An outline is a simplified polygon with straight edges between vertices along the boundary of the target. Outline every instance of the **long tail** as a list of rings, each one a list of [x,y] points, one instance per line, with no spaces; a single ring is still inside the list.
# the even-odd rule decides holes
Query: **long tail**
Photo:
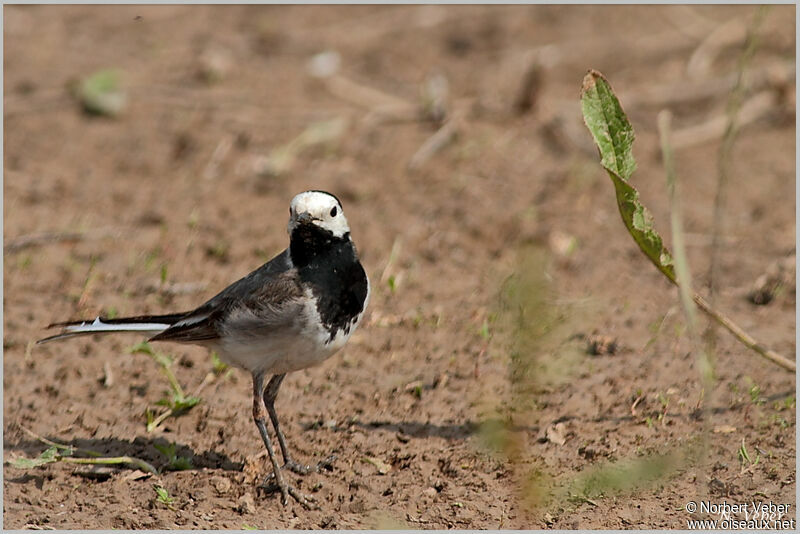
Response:
[[[137,332],[151,336],[161,333],[186,315],[186,313],[178,314],[141,316],[113,319],[98,317],[94,320],[74,321],[63,322],[50,324],[47,328],[61,328],[62,332],[37,341],[37,345],[60,339],[77,336],[117,332]]]

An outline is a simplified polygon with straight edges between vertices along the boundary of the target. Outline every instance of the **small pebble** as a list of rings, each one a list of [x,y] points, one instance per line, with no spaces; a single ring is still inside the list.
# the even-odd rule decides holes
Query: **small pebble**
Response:
[[[256,509],[255,504],[253,497],[250,493],[246,493],[238,500],[237,511],[241,514],[250,514],[254,513]]]

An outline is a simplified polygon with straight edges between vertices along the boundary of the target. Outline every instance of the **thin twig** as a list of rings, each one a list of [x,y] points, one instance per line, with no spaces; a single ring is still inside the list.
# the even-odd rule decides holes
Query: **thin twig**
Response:
[[[117,237],[123,233],[129,231],[129,229],[115,228],[101,228],[93,230],[70,232],[44,232],[25,235],[7,240],[4,246],[4,253],[10,253],[17,252],[26,248],[51,243],[70,241],[79,241],[93,239],[99,239],[109,237]]]
[[[217,377],[213,372],[208,372],[204,378],[196,389],[192,396],[198,397],[203,389],[209,384],[215,381]]]
[[[228,154],[234,143],[234,136],[225,133],[218,143],[209,161],[204,169],[203,174],[204,178],[208,180],[215,179],[218,175],[218,171],[221,164]]]
[[[754,54],[757,45],[756,34],[768,10],[767,6],[759,6],[752,22],[747,30],[745,48],[738,61],[736,82],[730,94],[726,111],[726,121],[722,143],[718,155],[718,174],[717,187],[714,204],[714,210],[712,230],[712,241],[710,253],[710,264],[708,273],[709,295],[709,301],[713,305],[718,285],[717,275],[721,248],[721,238],[723,233],[724,213],[727,202],[727,194],[732,151],[739,125],[737,123],[738,116],[743,107],[744,89],[744,73],[748,63]],[[709,328],[707,335],[709,346],[713,348],[715,341],[715,328]]]
[[[334,74],[323,79],[326,87],[331,94],[343,100],[368,109],[379,109],[412,110],[416,114],[417,106],[413,103],[375,88],[357,82],[341,74]]]
[[[724,137],[728,122],[728,115],[720,115],[712,118],[702,123],[679,130],[674,131],[672,144],[673,150],[677,150],[702,144]],[[778,105],[778,98],[773,90],[765,90],[752,97],[743,104],[738,115],[737,129],[758,120],[766,115]]]
[[[796,363],[775,352],[766,348],[749,335],[737,325],[729,318],[716,310],[702,297],[696,293],[692,293],[692,299],[697,305],[702,310],[730,332],[741,342],[747,347],[780,366],[790,371],[794,372],[796,368]],[[668,277],[673,283],[680,286],[678,279],[688,279],[688,273],[680,274],[679,271],[678,278]],[[671,159],[671,150],[665,150],[665,155]],[[681,271],[678,262],[676,253],[676,270]],[[700,370],[703,372],[710,371],[710,367],[704,371]],[[680,243],[676,246],[683,246]]]
[[[664,20],[680,33],[699,40],[704,38],[720,23],[706,17],[693,6],[687,5],[668,5],[661,11]]]
[[[29,429],[21,425],[18,426],[29,435],[42,443],[51,447],[55,447],[59,449],[68,450],[72,452],[81,452],[93,456],[100,456],[100,454],[90,450],[83,449],[69,445],[65,445],[54,442],[35,433]]]
[[[687,62],[687,74],[693,78],[701,78],[709,72],[713,63],[724,49],[738,44],[755,36],[768,6],[759,6],[755,21],[748,24],[744,17],[738,17],[730,20],[721,25],[714,31],[710,33],[707,37],[694,51]],[[777,31],[781,22],[778,17],[769,27],[764,29],[763,36],[768,39],[781,33]]]
[[[426,140],[409,160],[408,167],[409,171],[417,171],[434,155],[456,138],[460,131],[462,126],[462,121],[460,116],[454,113],[452,117],[445,122],[435,133]]]
[[[708,399],[702,406],[703,413],[707,414],[712,401],[711,396],[714,390],[714,368],[710,353],[701,341],[697,321],[696,307],[692,299],[693,290],[686,246],[684,237],[682,211],[672,149],[670,144],[671,114],[667,109],[658,114],[658,127],[666,176],[668,194],[669,198],[673,253],[676,276],[681,303],[686,317],[687,327],[695,356],[701,384],[701,396]],[[708,441],[710,433],[710,417],[703,417],[703,431],[701,438],[704,442]]]
[[[667,110],[663,110],[657,117],[658,128],[664,165],[665,169],[668,194],[670,205],[670,217],[672,236],[672,246],[675,263],[675,267],[682,305],[683,305],[691,335],[694,337],[696,333],[696,312],[691,300],[691,273],[689,268],[684,237],[681,208],[677,191],[677,183],[674,162],[670,140],[672,114]]]
[[[379,280],[381,284],[385,283],[388,279],[391,274],[391,270],[399,255],[402,245],[402,240],[400,237],[396,237],[394,241],[386,264],[383,269]]]
[[[736,17],[726,22],[719,26],[704,39],[691,55],[687,63],[686,71],[689,76],[693,78],[699,78],[705,75],[709,70],[714,60],[721,51],[726,47],[739,43],[746,36],[747,28],[745,21],[740,17]]]
[[[290,171],[300,154],[308,148],[321,145],[332,145],[338,142],[346,132],[349,126],[349,118],[342,116],[327,120],[319,121],[310,124],[298,135],[288,142],[275,148],[266,156],[260,158],[256,161],[257,173],[262,176],[278,176]]]
[[[743,90],[748,93],[760,91],[766,89],[779,89],[794,81],[796,74],[796,69],[793,62],[778,61],[747,70],[743,78],[739,70],[715,78],[696,80],[683,80],[669,85],[662,83],[650,84],[629,90],[621,94],[620,101],[626,102],[626,109],[638,106],[654,106],[663,107],[680,104],[686,104],[701,100],[713,98],[731,92],[740,83]]]
[[[708,302],[699,295],[695,293],[693,299],[700,309],[705,312],[730,332],[741,342],[748,347],[774,363],[790,371],[795,372],[796,368],[795,362],[788,359],[772,350],[768,349],[759,343],[745,332],[728,317],[712,308]]]
[[[392,34],[412,32],[422,30],[432,30],[446,22],[458,19],[479,18],[484,16],[484,12],[479,10],[451,9],[455,6],[425,5],[411,8],[404,6],[395,6],[391,8],[384,6],[380,10],[361,16],[348,17],[340,22],[325,20],[323,24],[311,24],[295,29],[291,34],[301,42],[318,40],[329,41],[334,40],[343,44],[379,42],[390,42]]]

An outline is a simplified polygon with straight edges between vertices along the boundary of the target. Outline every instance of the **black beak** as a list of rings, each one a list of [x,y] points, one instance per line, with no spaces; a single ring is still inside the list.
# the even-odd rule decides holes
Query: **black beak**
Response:
[[[297,215],[296,219],[299,224],[311,224],[315,219],[312,215],[307,212],[304,212]]]

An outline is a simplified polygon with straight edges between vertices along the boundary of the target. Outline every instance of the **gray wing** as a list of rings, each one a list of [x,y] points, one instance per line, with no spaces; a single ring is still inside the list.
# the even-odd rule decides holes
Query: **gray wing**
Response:
[[[150,339],[155,341],[198,342],[219,339],[223,332],[232,326],[252,328],[273,328],[279,326],[299,312],[302,293],[297,272],[290,263],[288,249],[256,270],[234,283],[193,311],[187,314],[169,328]]]

